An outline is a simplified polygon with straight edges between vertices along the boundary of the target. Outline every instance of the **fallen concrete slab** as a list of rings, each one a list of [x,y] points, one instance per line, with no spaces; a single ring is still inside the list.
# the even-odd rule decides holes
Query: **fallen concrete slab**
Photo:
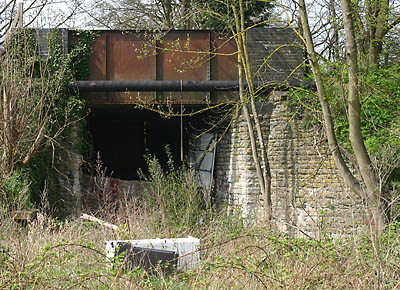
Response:
[[[163,263],[172,262],[173,264],[176,259],[176,269],[186,271],[195,267],[200,260],[200,254],[199,250],[200,244],[200,240],[190,236],[186,238],[162,239],[127,240],[115,240],[107,241],[106,244],[107,259],[111,262],[116,257],[124,253],[125,257],[131,255],[132,257],[125,260],[129,263],[146,268],[153,266],[158,262]],[[152,249],[157,251],[148,251]]]

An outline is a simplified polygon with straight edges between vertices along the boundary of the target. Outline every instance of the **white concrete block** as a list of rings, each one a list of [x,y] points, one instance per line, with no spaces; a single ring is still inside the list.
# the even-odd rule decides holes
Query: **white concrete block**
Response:
[[[114,240],[106,241],[106,254],[108,261],[115,257],[116,251],[119,243],[129,243],[133,246],[145,248],[149,248],[161,250],[174,251],[179,255],[177,267],[180,270],[186,271],[195,267],[200,260],[200,254],[199,250],[200,244],[200,240],[193,237],[189,236],[186,238],[162,239],[157,238],[155,239],[133,240]]]

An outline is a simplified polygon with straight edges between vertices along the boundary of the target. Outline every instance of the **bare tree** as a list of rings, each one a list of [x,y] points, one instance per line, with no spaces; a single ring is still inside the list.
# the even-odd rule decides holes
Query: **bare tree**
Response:
[[[51,128],[55,125],[53,109],[56,96],[60,93],[63,74],[63,69],[53,71],[48,60],[40,60],[38,56],[33,35],[26,30],[14,31],[5,44],[5,50],[0,59],[1,64],[0,73],[0,87],[1,91],[0,114],[0,140],[3,145],[0,149],[1,174],[11,174],[17,165],[27,166],[34,155],[47,141],[52,141],[63,128],[62,123],[59,129]],[[53,135],[49,134],[53,129]]]
[[[64,122],[56,124],[56,118],[54,114],[55,99],[63,89],[63,78],[65,74],[64,60],[60,59],[57,70],[51,59],[40,59],[37,51],[33,30],[20,29],[31,25],[43,15],[45,9],[56,2],[52,0],[36,0],[26,1],[25,7],[16,0],[5,0],[0,5],[0,43],[1,47],[0,62],[0,139],[2,146],[0,150],[0,174],[10,174],[17,165],[27,166],[36,152],[47,142],[54,142],[55,138],[67,125],[71,121],[66,118],[68,111],[65,112]],[[70,18],[67,16],[54,24],[61,25]]]
[[[152,0],[148,1],[136,0],[104,1],[93,1],[89,0],[80,6],[80,10],[91,18],[90,27],[98,27],[112,29],[169,29],[173,28],[180,29],[189,29],[197,27],[194,20],[195,7],[192,0]]]
[[[242,105],[245,118],[250,139],[253,161],[255,165],[261,193],[264,201],[264,207],[266,211],[266,217],[269,222],[272,218],[271,180],[271,176],[267,151],[261,127],[259,118],[255,104],[256,93],[253,83],[253,75],[247,47],[245,21],[243,5],[243,1],[239,0],[239,12],[236,8],[236,4],[232,1],[230,4],[235,20],[235,28],[232,28],[238,48],[238,62],[240,89],[239,94]],[[245,91],[243,85],[245,79],[249,85],[248,87],[247,98],[245,95]],[[254,128],[255,126],[258,142],[257,144],[254,132]],[[246,104],[250,103],[251,115]]]
[[[357,41],[356,42],[359,53],[363,56],[366,55],[368,61],[371,66],[377,66],[379,63],[379,56],[382,51],[384,39],[388,32],[400,23],[400,14],[398,10],[398,2],[389,0],[366,0],[363,2],[361,1],[358,5],[350,3],[349,9],[351,9],[355,24],[354,27],[354,33]]]
[[[6,39],[7,35],[10,31],[12,29],[17,27],[18,26],[22,27],[23,23],[22,22],[23,11],[23,7],[21,3],[19,4],[17,9],[17,0],[8,0],[10,1],[4,3],[2,7],[0,4],[0,44],[4,42]]]

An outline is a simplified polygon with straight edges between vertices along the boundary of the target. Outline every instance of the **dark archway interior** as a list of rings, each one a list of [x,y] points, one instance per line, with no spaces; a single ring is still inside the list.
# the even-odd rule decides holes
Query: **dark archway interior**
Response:
[[[167,161],[165,146],[169,145],[175,164],[180,165],[181,147],[181,117],[163,118],[157,113],[148,110],[140,109],[136,109],[131,106],[126,105],[124,106],[107,106],[99,108],[92,108],[88,118],[88,129],[92,139],[93,150],[92,163],[97,157],[97,153],[99,153],[107,175],[115,178],[127,180],[135,180],[139,179],[138,170],[142,169],[145,173],[147,168],[144,156],[147,154],[155,155],[159,160],[162,165],[166,165]],[[208,113],[204,113],[189,117],[183,117],[183,148],[184,156],[187,156],[189,148],[189,138],[194,132],[199,131],[207,127],[205,118]]]

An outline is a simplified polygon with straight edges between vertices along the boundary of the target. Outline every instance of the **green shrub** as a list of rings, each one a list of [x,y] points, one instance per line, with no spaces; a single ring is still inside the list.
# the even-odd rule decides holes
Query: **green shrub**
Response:
[[[0,206],[5,213],[9,211],[23,208],[28,208],[32,207],[29,197],[30,197],[30,185],[27,180],[27,173],[21,170],[14,170],[11,175],[6,175],[0,176]]]
[[[170,233],[174,233],[189,230],[187,231],[191,232],[208,221],[212,214],[212,210],[209,199],[205,198],[209,193],[199,187],[196,181],[196,172],[186,165],[179,167],[175,166],[170,150],[166,146],[166,151],[168,159],[167,166],[167,170],[163,170],[162,166],[156,157],[148,155],[145,157],[148,168],[148,175],[144,175],[143,172],[138,173],[143,181],[148,182],[149,186],[145,193],[145,202],[155,230],[157,231],[161,228],[165,229]]]

